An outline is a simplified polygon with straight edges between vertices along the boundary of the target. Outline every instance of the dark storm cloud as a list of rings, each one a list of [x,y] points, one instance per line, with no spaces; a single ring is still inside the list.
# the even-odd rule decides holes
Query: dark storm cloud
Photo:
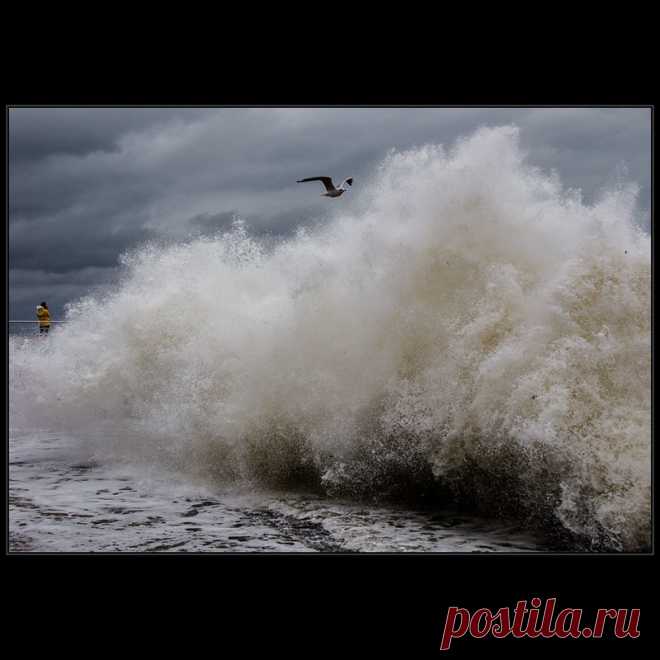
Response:
[[[9,270],[9,308],[14,312],[10,317],[17,320],[34,320],[34,306],[43,300],[47,302],[54,319],[60,320],[64,315],[64,308],[66,304],[78,298],[84,293],[90,293],[103,288],[117,279],[118,273],[114,266],[109,268],[94,267],[60,273],[48,272],[37,269],[33,270],[13,269]]]
[[[88,224],[83,220],[75,223],[69,221],[67,226],[70,232],[64,233],[56,220],[40,224],[37,241],[32,226],[27,223],[16,223],[10,228],[9,241],[9,266],[13,269],[32,269],[45,270],[52,273],[64,273],[90,267],[115,267],[119,255],[138,244],[157,237],[157,233],[153,230],[138,226],[134,227],[114,227],[110,226],[98,227]]]
[[[14,108],[9,110],[9,155],[13,164],[18,164],[28,160],[33,160],[56,154],[68,154],[81,156],[94,152],[112,152],[118,150],[118,139],[126,133],[143,129],[177,117],[185,116],[187,109],[109,108],[88,109],[84,108]]]
[[[590,202],[627,167],[627,178],[641,184],[640,205],[648,219],[650,204],[650,109],[438,109],[434,108],[286,109],[83,109],[14,108],[9,110],[9,174],[10,268],[38,272],[40,277],[72,296],[85,293],[88,280],[76,278],[81,269],[115,267],[120,254],[146,240],[160,237],[174,239],[226,230],[238,215],[253,234],[280,238],[294,232],[299,226],[321,221],[335,210],[313,185],[295,183],[301,177],[327,174],[338,179],[351,175],[363,182],[388,151],[433,143],[451,144],[478,127],[515,124],[521,128],[521,145],[529,153],[529,161],[547,171],[556,170],[565,186],[582,189],[585,201]],[[32,310],[32,292],[22,288],[22,295],[12,292],[15,309]],[[67,273],[68,284],[50,278]]]
[[[212,235],[230,228],[232,224],[237,217],[237,211],[231,211],[214,214],[203,213],[193,217],[188,221],[193,228],[199,228],[201,235]]]

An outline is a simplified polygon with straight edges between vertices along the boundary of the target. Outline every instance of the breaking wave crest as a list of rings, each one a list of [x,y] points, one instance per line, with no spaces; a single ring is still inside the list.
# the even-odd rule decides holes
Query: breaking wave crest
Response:
[[[388,155],[350,208],[318,228],[302,230],[288,241],[268,248],[251,237],[239,221],[229,233],[168,246],[150,244],[124,257],[123,280],[112,292],[78,301],[67,310],[68,323],[45,341],[12,340],[10,347],[11,423],[55,429],[115,428],[103,443],[105,451],[126,456],[158,457],[192,473],[222,479],[249,478],[274,483],[312,482],[330,494],[378,497],[407,493],[442,493],[495,514],[514,514],[565,533],[590,549],[640,550],[649,547],[651,518],[651,278],[650,237],[635,226],[636,187],[622,184],[589,206],[556,178],[526,164],[515,126],[479,130],[448,151],[435,145]]]

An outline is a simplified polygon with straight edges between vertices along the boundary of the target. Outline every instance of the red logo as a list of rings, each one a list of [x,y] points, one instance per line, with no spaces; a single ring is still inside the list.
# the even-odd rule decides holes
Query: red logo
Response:
[[[512,613],[509,608],[502,608],[493,613],[490,609],[482,608],[470,613],[467,609],[453,606],[448,608],[440,649],[448,650],[453,639],[458,639],[468,634],[475,638],[483,638],[489,635],[495,638],[504,638],[510,635],[515,638],[529,637],[586,638],[601,638],[606,628],[606,623],[613,621],[613,633],[618,638],[637,638],[640,634],[638,629],[640,614],[640,609],[598,609],[593,626],[581,626],[582,609],[565,608],[560,611],[555,616],[556,598],[548,599],[541,614],[541,599],[536,597],[531,599],[531,608],[527,608],[527,600],[518,601]]]

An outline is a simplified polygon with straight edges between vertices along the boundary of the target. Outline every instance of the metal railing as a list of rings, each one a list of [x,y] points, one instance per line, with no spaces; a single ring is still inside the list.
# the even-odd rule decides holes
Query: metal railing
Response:
[[[8,323],[38,323],[36,324],[43,323],[39,320],[9,320]],[[51,320],[47,322],[50,323],[65,323],[68,321],[55,320]]]

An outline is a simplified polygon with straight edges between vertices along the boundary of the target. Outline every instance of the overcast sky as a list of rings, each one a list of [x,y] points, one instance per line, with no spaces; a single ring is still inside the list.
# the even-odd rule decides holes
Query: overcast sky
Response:
[[[450,144],[480,126],[515,124],[521,128],[521,143],[531,163],[557,172],[566,187],[581,188],[588,203],[626,167],[628,179],[641,185],[640,204],[644,227],[650,227],[651,109],[565,109],[333,108],[177,109],[13,108],[9,110],[9,318],[33,319],[35,304],[47,299],[54,318],[63,317],[63,304],[114,278],[120,253],[150,238],[183,238],[193,233],[208,233],[230,225],[234,214],[244,218],[252,233],[280,237],[291,233],[298,226],[323,217],[335,201],[320,197],[313,184],[296,185],[296,178],[327,174],[338,180],[353,174],[357,185],[389,151],[430,143]]]

